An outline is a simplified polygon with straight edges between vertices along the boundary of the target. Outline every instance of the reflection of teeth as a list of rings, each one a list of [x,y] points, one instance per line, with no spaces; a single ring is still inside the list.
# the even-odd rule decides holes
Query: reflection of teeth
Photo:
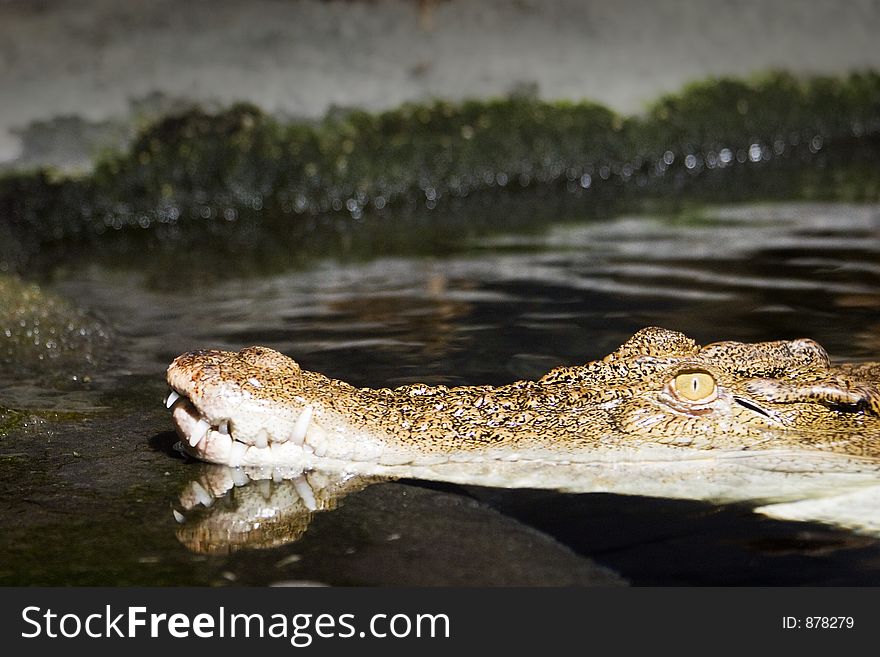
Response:
[[[173,404],[182,396],[175,391],[172,390],[169,394],[165,401],[166,408],[170,409]]]
[[[224,435],[229,435],[229,421],[225,420],[220,422],[217,429],[218,432]]]
[[[244,458],[248,448],[245,444],[234,440],[231,449],[229,459],[229,464],[231,467],[235,467],[239,466]]]
[[[213,503],[213,498],[203,486],[198,482],[192,482],[192,489],[195,496],[199,503],[206,507],[210,507]]]
[[[185,520],[185,516],[175,509],[172,509],[173,516],[175,520],[178,524],[184,524]]]
[[[312,490],[308,482],[304,476],[299,476],[292,481],[295,489],[299,495],[307,509],[314,512],[317,508],[317,504]]]
[[[307,405],[298,418],[296,422],[290,439],[295,443],[301,445],[305,438],[310,425],[313,412],[313,405]]]
[[[257,485],[260,493],[264,499],[268,501],[271,496],[272,492],[272,483],[270,479],[260,479]]]
[[[210,424],[204,419],[199,419],[192,433],[189,437],[189,442],[192,447],[195,447],[207,433],[210,428]]]

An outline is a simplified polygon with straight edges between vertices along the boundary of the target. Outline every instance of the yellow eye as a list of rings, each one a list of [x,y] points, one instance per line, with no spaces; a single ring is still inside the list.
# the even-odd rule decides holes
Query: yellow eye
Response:
[[[716,393],[716,383],[713,377],[709,374],[705,372],[688,372],[677,375],[673,382],[674,390],[678,396],[691,401],[703,401]]]

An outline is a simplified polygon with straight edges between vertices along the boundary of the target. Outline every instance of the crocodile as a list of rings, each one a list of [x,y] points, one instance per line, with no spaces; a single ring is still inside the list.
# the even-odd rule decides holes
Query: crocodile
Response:
[[[177,356],[166,372],[171,391],[166,399],[183,451],[197,459],[230,466],[288,467],[363,476],[407,477],[491,486],[551,488],[574,492],[607,492],[727,502],[745,501],[785,510],[792,517],[822,515],[821,504],[856,509],[852,525],[880,531],[877,502],[880,498],[880,362],[833,364],[825,350],[811,339],[749,343],[726,341],[702,345],[680,332],[650,326],[639,331],[608,356],[585,364],[554,369],[536,381],[518,381],[502,386],[432,386],[416,384],[392,388],[359,388],[300,367],[294,360],[267,347],[249,347],[237,352],[200,349]],[[803,499],[817,502],[804,511]]]

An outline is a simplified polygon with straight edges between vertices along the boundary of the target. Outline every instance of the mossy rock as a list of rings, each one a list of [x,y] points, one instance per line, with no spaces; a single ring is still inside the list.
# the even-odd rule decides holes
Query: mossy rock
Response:
[[[73,376],[81,375],[106,358],[112,341],[112,331],[104,322],[56,295],[12,275],[0,275],[0,361],[7,373],[36,370],[47,375],[67,373]]]
[[[658,100],[639,115],[625,117],[591,102],[551,102],[526,94],[480,101],[411,103],[382,113],[334,109],[321,121],[281,121],[246,103],[213,114],[194,107],[143,127],[127,151],[101,155],[92,174],[71,179],[42,171],[7,174],[0,182],[0,269],[17,272],[48,267],[74,248],[98,257],[124,241],[124,258],[193,252],[206,246],[233,263],[254,261],[256,255],[280,250],[280,261],[299,262],[303,253],[335,256],[332,237],[346,249],[353,233],[384,230],[385,221],[363,222],[367,217],[419,217],[425,210],[444,209],[411,230],[421,232],[433,222],[454,223],[454,208],[470,203],[466,228],[475,216],[493,216],[501,229],[511,229],[510,212],[485,213],[478,203],[496,209],[502,201],[517,206],[519,192],[547,192],[535,207],[549,207],[546,199],[589,194],[589,201],[576,204],[584,210],[611,199],[622,205],[634,199],[704,197],[717,201],[736,200],[811,199],[875,201],[880,195],[880,74],[802,78],[776,72],[746,80],[725,78],[697,82]]]

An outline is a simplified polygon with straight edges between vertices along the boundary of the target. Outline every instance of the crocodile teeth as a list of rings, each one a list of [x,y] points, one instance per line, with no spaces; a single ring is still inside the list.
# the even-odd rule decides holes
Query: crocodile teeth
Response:
[[[206,489],[198,482],[193,482],[191,488],[194,495],[198,502],[208,509],[213,503],[214,499]]]
[[[254,445],[259,448],[266,448],[269,442],[267,432],[264,430],[260,430],[254,438]]]
[[[240,487],[246,485],[251,481],[247,474],[241,470],[235,468],[232,472],[232,476],[235,486]]]
[[[172,390],[168,395],[165,401],[166,408],[170,409],[173,405],[181,396],[178,392]]]
[[[205,436],[210,428],[210,424],[202,418],[197,423],[192,433],[189,437],[188,441],[191,447],[195,447]]]
[[[184,524],[185,522],[185,516],[181,513],[175,509],[172,509],[173,516],[175,520],[178,524]]]
[[[311,420],[313,413],[313,405],[307,405],[297,419],[290,440],[299,445],[302,445],[305,439]]]
[[[316,456],[321,457],[325,456],[328,448],[327,443],[327,432],[316,424],[312,424],[308,430],[305,441],[302,446],[306,450],[310,449]]]
[[[245,444],[237,441],[233,441],[228,462],[229,466],[234,467],[239,466],[244,458],[248,448]]]
[[[304,504],[308,510],[313,511],[317,510],[317,503],[312,489],[307,480],[304,476],[300,476],[293,479],[293,484],[296,491],[299,495]]]
[[[229,434],[229,421],[224,419],[218,426],[217,430],[220,434],[227,435]]]
[[[272,494],[272,483],[270,479],[260,479],[258,482],[257,487],[262,497],[267,501],[269,500]]]

